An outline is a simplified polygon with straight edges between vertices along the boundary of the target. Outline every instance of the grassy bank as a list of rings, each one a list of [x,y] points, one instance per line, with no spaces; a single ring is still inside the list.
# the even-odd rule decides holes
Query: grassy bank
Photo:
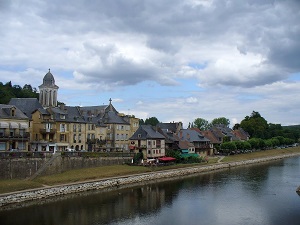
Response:
[[[126,165],[119,165],[107,166],[91,168],[68,171],[66,172],[49,176],[43,176],[39,177],[32,181],[22,180],[0,180],[0,193],[4,193],[23,190],[40,187],[61,184],[71,183],[75,182],[92,180],[126,175],[144,173],[148,172],[155,171],[187,167],[198,165],[206,165],[206,163],[199,164],[180,164],[167,166],[157,167],[130,166]],[[265,157],[272,156],[288,154],[300,152],[300,147],[295,148],[277,149],[234,155],[225,157],[221,162],[228,162],[246,160]],[[212,158],[209,160],[209,164],[217,163],[218,158]]]

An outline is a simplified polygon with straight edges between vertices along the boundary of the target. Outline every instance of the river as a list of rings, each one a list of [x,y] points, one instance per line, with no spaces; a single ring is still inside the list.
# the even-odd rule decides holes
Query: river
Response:
[[[39,202],[20,208],[0,211],[0,220],[2,225],[17,225],[21,224],[32,225],[94,225],[103,224],[126,225],[131,224],[144,225],[148,224],[161,225],[192,225],[197,224],[206,225],[230,225],[235,224],[248,225],[261,224],[265,225],[300,224],[300,197],[295,191],[300,184],[300,157],[294,157],[267,163],[221,170],[174,180],[159,182],[153,182],[146,185],[108,191],[96,191],[68,196],[64,198],[52,199],[48,201]]]

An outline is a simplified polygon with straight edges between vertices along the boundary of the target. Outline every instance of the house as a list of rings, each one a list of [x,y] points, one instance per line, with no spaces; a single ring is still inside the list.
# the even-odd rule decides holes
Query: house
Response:
[[[29,125],[29,118],[19,109],[16,106],[12,105],[0,104],[0,151],[3,151],[16,149],[22,151],[28,151],[29,135],[28,131]]]
[[[141,125],[133,135],[130,139],[130,147],[131,151],[136,153],[140,152],[144,153],[143,154],[144,159],[157,158],[165,156],[165,137],[157,131],[150,125]]]
[[[195,153],[202,156],[212,155],[212,149],[210,144],[210,140],[203,136],[202,134],[195,130],[191,129],[181,129],[178,135],[179,141],[187,141],[193,144],[195,148]]]
[[[239,140],[244,141],[248,141],[250,137],[249,133],[247,132],[242,128],[238,128],[238,129],[232,131],[232,132]]]

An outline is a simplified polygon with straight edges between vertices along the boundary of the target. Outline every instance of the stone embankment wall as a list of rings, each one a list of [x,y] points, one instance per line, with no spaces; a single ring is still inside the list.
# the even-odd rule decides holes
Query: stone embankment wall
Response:
[[[223,169],[245,165],[258,163],[281,159],[288,157],[299,156],[300,154],[286,154],[288,155],[277,156],[236,162],[224,163],[220,163],[209,165],[177,169],[155,172],[141,174],[128,176],[119,177],[88,182],[71,184],[52,187],[46,188],[36,189],[27,191],[8,194],[4,194],[0,195],[0,206],[4,206],[10,204],[15,204],[27,201],[47,198],[57,196],[87,191],[92,190],[97,190],[107,188],[115,187],[119,187],[132,184],[140,184],[143,182],[160,179],[176,177],[182,177],[188,175],[216,170]]]
[[[55,174],[70,170],[95,167],[109,165],[123,164],[126,162],[130,162],[131,158],[121,157],[101,157],[97,158],[77,157],[63,157],[59,156],[43,171],[42,175],[48,175]],[[30,177],[38,171],[50,158],[10,158],[6,159],[0,159],[0,179],[24,179]]]

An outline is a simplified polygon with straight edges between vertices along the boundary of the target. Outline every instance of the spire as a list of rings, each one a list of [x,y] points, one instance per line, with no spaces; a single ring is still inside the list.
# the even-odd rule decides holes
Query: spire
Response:
[[[111,104],[112,100],[110,97],[109,102],[110,102],[109,105],[109,110],[112,111],[112,102]]]

